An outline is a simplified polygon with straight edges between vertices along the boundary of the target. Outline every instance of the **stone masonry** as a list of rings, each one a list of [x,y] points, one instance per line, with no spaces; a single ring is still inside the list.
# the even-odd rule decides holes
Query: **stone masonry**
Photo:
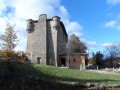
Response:
[[[56,16],[52,17],[54,18],[48,19],[47,20],[47,15],[45,14],[41,14],[43,15],[40,15],[38,20],[34,20],[30,19],[27,20],[27,29],[28,33],[27,48],[26,52],[28,57],[32,64],[33,63],[45,64],[57,66],[60,64],[59,59],[60,57],[59,56],[65,52],[65,47],[68,40],[68,36],[66,32],[66,30],[63,23],[62,22],[61,20],[60,22],[60,17]]]

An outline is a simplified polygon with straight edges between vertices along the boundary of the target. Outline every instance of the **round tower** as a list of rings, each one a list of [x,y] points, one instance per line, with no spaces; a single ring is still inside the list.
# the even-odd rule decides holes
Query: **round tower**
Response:
[[[56,16],[55,16],[52,18],[53,22],[53,29],[57,29],[55,30],[59,29],[60,23],[60,17]]]
[[[34,21],[32,19],[28,19],[27,22],[27,29],[26,29],[28,33],[30,33],[34,31]]]

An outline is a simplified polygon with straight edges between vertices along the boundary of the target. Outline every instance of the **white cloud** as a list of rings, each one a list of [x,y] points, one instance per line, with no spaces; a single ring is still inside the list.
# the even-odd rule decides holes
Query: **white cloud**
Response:
[[[16,24],[15,30],[20,32],[18,33],[20,34],[18,34],[21,39],[20,43],[17,48],[18,49],[16,50],[21,49],[25,51],[27,39],[26,25],[26,21],[27,19],[31,19],[38,20],[39,15],[44,13],[48,15],[48,18],[52,18],[55,15],[57,15],[61,17],[61,19],[65,25],[66,28],[69,35],[73,33],[77,34],[78,36],[82,36],[82,35],[81,31],[82,33],[83,26],[82,26],[76,21],[70,21],[70,17],[69,13],[66,8],[62,5],[61,4],[61,0],[12,0],[8,1],[10,0],[4,1],[6,0],[0,0],[0,35],[2,32],[2,35],[5,29],[6,24],[6,20],[7,21],[13,24]]]
[[[120,30],[120,22],[116,20],[112,20],[107,22],[104,24],[104,27],[108,28],[112,28],[118,30]]]
[[[113,43],[104,43],[100,45],[104,48],[109,47],[113,45]]]
[[[62,16],[63,19],[68,19],[69,18],[69,14],[67,10],[64,6],[60,6],[59,8],[60,12],[61,15],[59,16]]]
[[[66,28],[68,32],[70,35],[73,34],[73,33],[78,35],[79,36],[80,35],[81,37],[82,33],[80,33],[83,29],[83,27],[77,22],[70,22],[70,21],[66,24]]]
[[[92,47],[96,47],[97,44],[96,41],[86,41],[87,46]]]
[[[112,21],[106,22],[104,26],[107,27],[108,27],[112,28],[117,26],[118,24],[119,23],[115,20],[110,20]]]
[[[120,4],[120,0],[107,0],[105,1],[109,4],[115,5],[116,4]]]

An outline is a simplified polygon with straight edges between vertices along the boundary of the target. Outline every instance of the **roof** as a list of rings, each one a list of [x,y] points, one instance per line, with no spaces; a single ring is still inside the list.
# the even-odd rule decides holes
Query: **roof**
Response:
[[[64,25],[60,20],[60,25],[61,25],[66,36],[68,36]]]
[[[81,55],[85,55],[86,57],[87,53],[75,53],[69,56],[71,56]],[[67,54],[62,54],[59,56],[68,56]]]

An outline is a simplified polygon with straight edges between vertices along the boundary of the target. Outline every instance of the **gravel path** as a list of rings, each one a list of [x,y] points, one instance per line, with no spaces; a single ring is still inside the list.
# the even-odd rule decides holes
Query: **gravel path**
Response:
[[[119,73],[109,71],[103,70],[87,70],[85,71],[92,72],[103,74],[111,74],[120,75]]]

